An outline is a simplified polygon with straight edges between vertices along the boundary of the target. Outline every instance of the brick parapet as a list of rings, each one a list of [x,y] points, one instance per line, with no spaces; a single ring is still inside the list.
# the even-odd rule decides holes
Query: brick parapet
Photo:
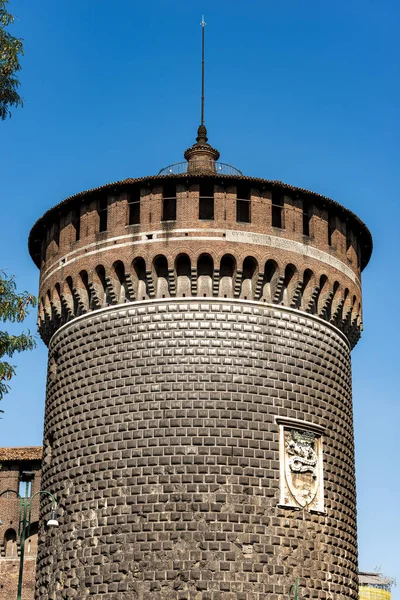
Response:
[[[207,178],[214,191],[214,214],[211,220],[199,219],[199,201],[204,178],[189,176],[185,178],[151,178],[147,181],[123,182],[112,189],[104,188],[79,197],[47,215],[34,229],[31,235],[31,249],[39,247],[32,239],[35,234],[45,238],[42,255],[40,293],[39,330],[46,343],[59,326],[82,313],[105,306],[160,296],[179,297],[180,284],[175,262],[183,254],[190,263],[190,293],[195,296],[229,296],[218,279],[224,257],[231,255],[235,261],[229,288],[238,296],[260,301],[270,301],[318,315],[336,324],[347,336],[353,346],[359,338],[362,328],[362,309],[360,275],[360,261],[367,261],[369,234],[350,212],[330,201],[300,190],[288,192],[285,187],[273,186],[271,182],[259,180],[248,181]],[[172,182],[176,187],[176,219],[162,222],[164,187]],[[210,254],[212,279],[208,286],[203,282],[200,293],[198,260],[201,254]],[[237,200],[243,192],[246,184],[250,205],[249,223],[238,221]],[[140,198],[140,224],[129,225],[129,202],[136,193]],[[254,262],[254,286],[242,281],[245,260]],[[282,200],[282,227],[277,227],[272,218],[273,207]],[[103,201],[107,203],[107,223],[104,231],[100,231],[99,207]],[[79,205],[80,213],[79,241],[74,240],[73,215]],[[272,292],[265,293],[272,261],[275,265]],[[161,258],[169,274],[167,279],[160,275],[156,262]],[[309,212],[309,222],[306,236],[303,221],[305,209]],[[137,258],[144,267],[144,275],[137,274]],[[55,235],[55,220],[60,226],[59,236]],[[332,232],[328,233],[329,223],[335,223]]]
[[[256,233],[277,234],[286,239],[294,239],[304,242],[303,227],[303,198],[297,194],[283,196],[284,201],[283,208],[285,226],[281,228],[272,227],[271,220],[272,192],[251,187],[250,194],[253,216],[252,223],[239,223],[236,218],[236,207],[237,189],[235,185],[214,185],[215,203],[215,212],[213,221],[198,221],[200,184],[195,181],[185,185],[177,181],[181,201],[177,203],[177,216],[175,222],[175,229],[201,229],[214,228],[237,229]],[[41,225],[47,228],[45,258],[44,263],[46,270],[72,250],[77,250],[96,240],[126,234],[128,225],[128,200],[136,186],[133,184],[125,190],[107,194],[109,223],[107,232],[99,236],[98,201],[104,197],[105,192],[98,192],[82,198],[79,202],[81,209],[81,238],[76,242],[70,234],[61,234],[66,227],[70,231],[71,215],[75,207],[73,203],[59,212],[54,210],[53,220],[60,222],[60,244],[54,244],[53,221],[44,221]],[[328,244],[328,209],[319,202],[311,205],[313,216],[310,222],[310,235],[306,236],[308,244],[324,250],[345,263],[359,276],[360,268],[357,257],[359,251],[367,254],[368,250],[358,246],[367,243],[350,229],[349,235],[352,240],[352,249],[347,250],[343,245]],[[143,228],[147,231],[157,230],[162,219],[162,183],[153,182],[150,188],[140,187],[141,203],[141,221],[137,229],[139,233]],[[334,215],[338,228],[361,228],[356,223],[351,224],[350,212],[346,211],[348,215]],[[40,229],[31,234],[43,236],[46,229]]]

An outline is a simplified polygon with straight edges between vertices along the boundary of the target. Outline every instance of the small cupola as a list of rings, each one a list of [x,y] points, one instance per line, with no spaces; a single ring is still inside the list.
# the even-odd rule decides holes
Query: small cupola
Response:
[[[207,130],[203,122],[198,129],[198,134],[196,139],[196,143],[186,150],[184,154],[185,159],[188,161],[187,173],[205,172],[216,173],[216,162],[220,156],[220,152],[209,144],[208,145]]]

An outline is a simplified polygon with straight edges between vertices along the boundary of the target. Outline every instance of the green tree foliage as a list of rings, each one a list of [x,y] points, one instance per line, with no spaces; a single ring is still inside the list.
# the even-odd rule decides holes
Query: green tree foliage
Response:
[[[6,30],[8,26],[14,22],[14,18],[6,9],[9,0],[0,0],[0,120],[5,120],[7,116],[11,116],[10,107],[14,106],[17,107],[23,104],[22,100],[17,91],[19,86],[19,82],[15,74],[21,69],[18,56],[23,54],[22,40],[13,36]]]
[[[28,314],[29,306],[36,306],[36,298],[31,295],[27,292],[17,293],[14,277],[7,277],[5,273],[0,270],[0,320],[3,322],[22,322]],[[12,357],[15,352],[20,352],[25,350],[32,349],[36,345],[34,337],[28,331],[19,335],[13,335],[4,331],[0,331],[0,400],[3,398],[4,394],[8,392],[9,386],[6,382],[10,380],[15,373],[15,367],[2,360],[5,357]]]

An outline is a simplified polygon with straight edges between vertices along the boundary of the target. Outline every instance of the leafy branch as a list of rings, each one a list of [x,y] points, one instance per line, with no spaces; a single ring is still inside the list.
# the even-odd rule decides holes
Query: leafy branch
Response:
[[[22,40],[12,36],[6,28],[14,23],[15,17],[6,10],[8,2],[8,0],[0,0],[0,119],[5,120],[7,116],[11,116],[10,107],[15,107],[22,106],[23,102],[17,91],[20,83],[15,74],[22,69],[19,60],[19,56],[23,54],[23,47]]]
[[[0,271],[0,321],[5,322],[22,322],[28,314],[30,307],[34,307],[37,303],[37,299],[27,292],[18,293],[16,289],[15,277],[7,277],[4,271]],[[15,375],[15,367],[8,362],[3,360],[3,357],[12,357],[14,353],[32,349],[35,347],[36,343],[35,339],[29,331],[24,332],[19,335],[10,334],[5,331],[0,331],[0,401],[9,390],[9,386],[7,382]]]

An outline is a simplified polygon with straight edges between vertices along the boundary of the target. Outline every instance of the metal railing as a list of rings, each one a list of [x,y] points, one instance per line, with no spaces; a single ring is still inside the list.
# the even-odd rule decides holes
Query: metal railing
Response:
[[[244,174],[241,171],[230,165],[220,162],[210,160],[208,166],[212,168],[212,170],[219,174],[231,175],[235,175],[240,176]],[[171,164],[164,168],[159,171],[158,175],[183,174],[188,172],[188,164],[190,164],[186,161]]]

